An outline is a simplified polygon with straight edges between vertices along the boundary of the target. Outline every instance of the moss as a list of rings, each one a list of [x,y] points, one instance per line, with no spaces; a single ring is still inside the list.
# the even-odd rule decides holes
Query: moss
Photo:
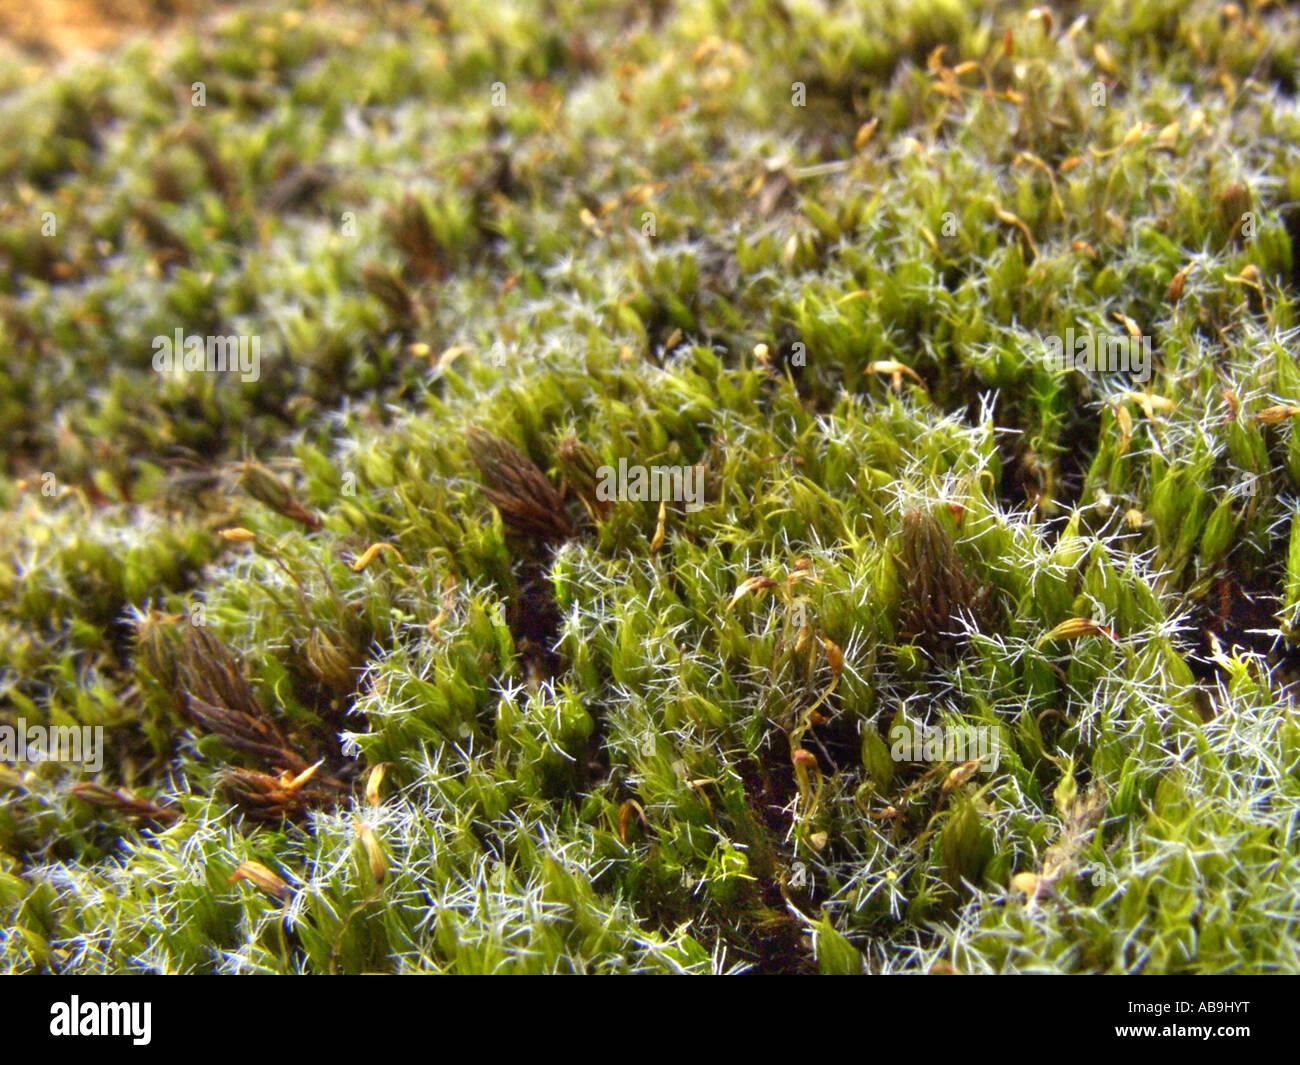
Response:
[[[7,721],[104,728],[105,764],[0,767],[0,958],[7,969],[68,971],[878,971],[1296,972],[1300,734],[1293,694],[1300,581],[1297,301],[1296,13],[1279,5],[1093,1],[1062,11],[1012,3],[709,4],[668,7],[518,0],[487,13],[442,5],[360,5],[323,20],[297,4],[240,7],[210,28],[44,72],[0,61],[0,434],[0,712]],[[259,338],[259,373],[154,371],[155,340],[188,335]],[[989,730],[998,764],[893,757],[895,725]],[[600,469],[620,464],[701,469],[700,499],[603,498]],[[1066,335],[1149,342],[1147,372],[1063,368],[1044,355]]]

